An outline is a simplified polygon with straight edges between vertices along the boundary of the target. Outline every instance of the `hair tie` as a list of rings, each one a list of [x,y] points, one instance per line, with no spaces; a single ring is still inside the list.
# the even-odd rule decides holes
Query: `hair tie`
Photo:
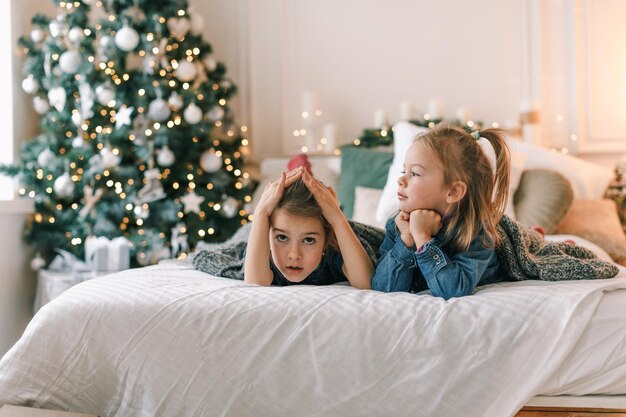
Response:
[[[489,162],[493,174],[495,179],[496,171],[496,166],[497,156],[495,150],[493,146],[489,140],[483,137],[479,137],[476,142],[480,147]],[[476,133],[480,132],[473,132]]]
[[[479,131],[473,131],[471,134],[471,135],[475,140],[479,140],[481,138],[480,133]]]

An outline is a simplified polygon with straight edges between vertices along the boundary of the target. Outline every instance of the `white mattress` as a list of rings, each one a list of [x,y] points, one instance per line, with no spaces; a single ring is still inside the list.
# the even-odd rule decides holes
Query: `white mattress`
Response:
[[[402,293],[387,294],[341,286],[319,287],[302,286],[265,288],[209,276],[184,266],[171,264],[132,270],[77,285],[41,309],[16,345],[0,361],[0,402],[95,413],[102,417],[115,416],[327,416],[511,416],[537,394],[626,394],[624,330],[626,323],[626,269],[622,268],[618,279],[556,283],[530,281],[483,286],[474,296],[448,300]]]

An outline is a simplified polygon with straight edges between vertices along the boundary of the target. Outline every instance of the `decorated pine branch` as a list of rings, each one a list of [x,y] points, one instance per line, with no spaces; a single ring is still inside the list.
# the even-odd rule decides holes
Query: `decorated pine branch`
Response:
[[[226,67],[213,58],[211,46],[201,37],[202,19],[189,11],[187,0],[103,0],[57,1],[57,16],[35,15],[30,35],[20,38],[19,44],[25,54],[23,89],[33,96],[33,106],[40,116],[41,134],[23,143],[20,160],[13,166],[0,167],[0,172],[19,178],[20,194],[33,198],[36,210],[25,232],[26,239],[48,262],[59,248],[83,257],[85,240],[90,236],[126,237],[130,240],[133,264],[155,263],[158,259],[187,253],[200,240],[223,241],[249,219],[246,204],[251,201],[253,185],[243,166],[248,144],[245,126],[237,126],[229,104],[237,88],[226,75]]]

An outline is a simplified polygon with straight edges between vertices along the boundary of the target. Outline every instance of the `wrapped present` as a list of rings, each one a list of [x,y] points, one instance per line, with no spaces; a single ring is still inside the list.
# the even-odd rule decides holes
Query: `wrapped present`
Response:
[[[100,237],[90,236],[85,241],[85,259],[88,266],[94,271],[101,271],[114,272],[124,270],[130,268],[130,241],[124,237],[118,237],[111,240],[105,237]]]
[[[130,241],[124,237],[118,237],[113,239],[107,244],[108,252],[107,270],[111,272],[124,270],[130,268]]]
[[[85,261],[93,271],[108,271],[108,251],[109,239],[105,237],[88,236],[85,240]]]

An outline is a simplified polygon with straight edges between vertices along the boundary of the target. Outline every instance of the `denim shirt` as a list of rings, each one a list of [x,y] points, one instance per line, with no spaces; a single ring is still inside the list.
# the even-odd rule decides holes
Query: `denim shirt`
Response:
[[[476,286],[504,281],[506,276],[500,269],[499,260],[494,249],[486,247],[482,244],[483,231],[473,240],[466,251],[456,251],[445,237],[445,226],[418,251],[415,246],[407,248],[401,240],[400,233],[396,226],[394,215],[386,224],[386,234],[380,249],[381,256],[372,279],[372,289],[387,292],[401,291],[418,292],[430,288],[432,295],[446,299],[472,294]]]

